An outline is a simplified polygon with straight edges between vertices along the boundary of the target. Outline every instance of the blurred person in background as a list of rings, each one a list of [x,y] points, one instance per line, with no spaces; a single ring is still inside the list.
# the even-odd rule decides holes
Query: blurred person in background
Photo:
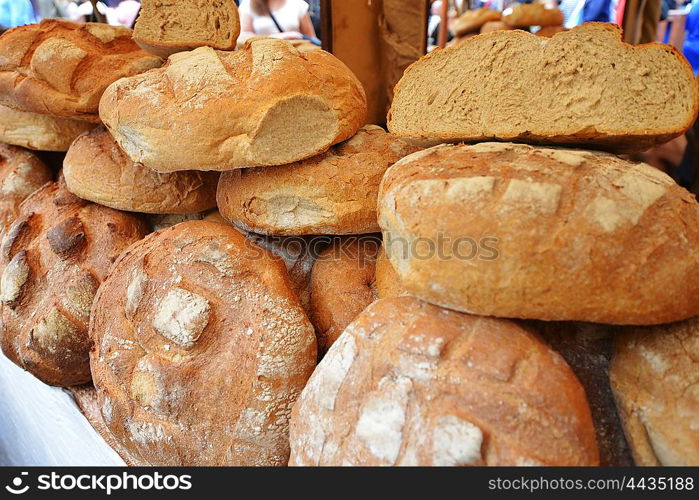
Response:
[[[108,24],[117,26],[119,25],[132,28],[141,6],[140,1],[134,0],[104,0],[97,2],[98,12],[106,17]],[[74,3],[68,8],[68,16],[70,20],[77,22],[95,21],[92,3],[88,0],[83,0],[79,5]]]
[[[241,27],[240,41],[256,36],[268,36],[290,40],[316,37],[316,33],[311,20],[308,3],[302,0],[241,0],[239,8]]]
[[[18,26],[30,24],[37,22],[35,9],[30,0],[0,0],[0,29],[4,30]]]

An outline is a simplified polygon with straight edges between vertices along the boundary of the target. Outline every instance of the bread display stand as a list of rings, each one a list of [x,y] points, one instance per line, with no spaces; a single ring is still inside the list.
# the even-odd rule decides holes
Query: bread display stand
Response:
[[[124,462],[98,434],[83,415],[69,392],[61,388],[48,386],[15,365],[0,353],[0,466],[124,466]]]

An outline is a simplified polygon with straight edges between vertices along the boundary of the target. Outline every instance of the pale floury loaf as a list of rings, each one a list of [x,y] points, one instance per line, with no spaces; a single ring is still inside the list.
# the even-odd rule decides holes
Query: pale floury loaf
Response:
[[[597,465],[599,460],[594,430],[584,390],[564,360],[530,331],[509,320],[478,317],[439,308],[410,297],[395,297],[377,301],[368,307],[341,335],[318,366],[293,409],[290,429],[291,449],[290,465],[427,465],[450,466],[487,465]]]
[[[144,0],[134,29],[134,39],[144,50],[164,58],[176,52],[186,51],[203,46],[208,46],[222,50],[233,50],[240,32],[240,22],[236,4],[230,0]]]
[[[682,134],[694,123],[699,107],[699,93],[692,69],[684,57],[672,46],[660,44],[632,46],[622,42],[620,29],[615,25],[603,23],[587,23],[551,38],[539,37],[520,30],[496,31],[473,37],[453,47],[431,53],[409,67],[396,87],[395,96],[388,117],[388,129],[397,135],[433,138],[449,141],[515,140],[525,142],[577,145],[586,144],[617,151],[641,151]]]
[[[611,380],[626,433],[636,464],[646,466],[699,466],[699,317],[687,321],[647,328],[630,328],[617,337],[610,373]]]
[[[117,81],[106,90],[100,104],[100,116],[119,144],[131,159],[155,170],[168,171],[188,169],[224,171],[247,166],[281,165],[313,156],[350,137],[364,124],[367,107],[365,94],[360,82],[342,62],[325,51],[300,52],[287,41],[270,38],[256,38],[248,41],[242,51],[224,52],[205,47],[172,55],[163,68]]]
[[[288,421],[292,406],[317,362],[314,330],[293,291],[284,264],[262,249],[247,244],[245,237],[232,227],[209,221],[186,222],[152,234],[131,247],[118,259],[94,301],[90,333],[95,345],[91,355],[91,367],[104,421],[112,436],[130,456],[131,463],[178,466],[231,465],[261,466],[286,465],[289,456]]]
[[[5,232],[0,247],[0,308],[1,316],[0,345],[7,358],[50,385],[69,386],[83,384],[91,380],[88,354],[92,344],[87,333],[93,298],[113,262],[126,247],[142,238],[148,232],[145,223],[136,216],[84,201],[70,193],[62,182],[48,183],[21,203],[19,216]]]
[[[166,173],[155,172],[131,160],[118,146],[109,132],[101,126],[75,140],[66,155],[63,165],[63,173],[68,189],[81,198],[113,208],[128,211],[155,214],[185,214],[202,212],[216,207],[216,192],[219,176],[217,172],[185,171]]]
[[[240,169],[224,173],[218,187],[217,199],[220,213],[237,227],[258,233],[279,235],[337,234],[344,235],[378,232],[376,206],[379,184],[387,168],[401,158],[421,149],[418,145],[386,133],[380,126],[368,125],[363,127],[351,138],[314,157],[287,165],[262,168]]]
[[[0,104],[24,111],[98,122],[97,110],[100,98],[105,88],[117,79],[142,72],[162,65],[162,60],[141,50],[131,38],[131,30],[99,23],[78,24],[56,19],[47,19],[36,25],[22,26],[9,30],[0,37]]]
[[[94,128],[95,124],[90,122],[22,111],[0,105],[0,142],[23,147],[30,149],[44,151],[67,151],[70,145],[77,136]]]
[[[483,143],[472,146],[440,146],[410,155],[392,166],[384,177],[379,197],[379,222],[384,233],[384,246],[406,292],[443,306],[475,314],[547,320],[573,320],[617,324],[660,324],[699,315],[699,205],[692,195],[659,170],[642,163],[634,163],[606,153],[537,147],[507,143]]]

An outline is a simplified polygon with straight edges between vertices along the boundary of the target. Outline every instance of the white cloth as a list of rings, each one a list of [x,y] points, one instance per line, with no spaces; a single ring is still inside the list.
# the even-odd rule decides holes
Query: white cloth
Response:
[[[303,0],[287,0],[281,8],[272,10],[273,15],[284,31],[300,31],[301,21],[308,12],[309,8],[308,3]],[[254,33],[257,35],[268,35],[280,33],[269,15],[258,15],[252,11],[250,0],[242,0],[240,4],[239,11],[248,15],[252,18]]]

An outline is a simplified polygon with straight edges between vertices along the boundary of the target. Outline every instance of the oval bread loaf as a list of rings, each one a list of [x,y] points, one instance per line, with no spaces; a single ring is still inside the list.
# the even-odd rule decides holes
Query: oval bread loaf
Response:
[[[127,211],[157,214],[182,214],[206,211],[216,206],[216,192],[219,174],[215,172],[183,171],[170,173],[159,173],[131,161],[121,150],[108,131],[103,128],[98,128],[93,131],[79,137],[71,146],[65,158],[63,172],[68,189],[81,198],[113,208]]]
[[[498,21],[501,19],[501,15],[500,11],[488,8],[479,8],[466,11],[454,21],[452,29],[455,36],[462,36],[469,33],[478,32],[483,25],[489,22]]]
[[[508,25],[512,27],[521,27],[540,26],[545,27],[562,25],[564,21],[564,17],[562,11],[558,8],[552,5],[539,2],[525,3],[521,4],[517,3],[509,7],[502,12],[502,20]]]
[[[240,228],[258,233],[282,235],[335,234],[364,234],[379,231],[376,212],[376,202],[379,184],[387,168],[401,158],[421,148],[409,142],[388,134],[379,126],[367,125],[350,139],[333,147],[329,151],[305,160],[287,165],[262,168],[239,169],[222,174],[217,196],[219,209],[224,217]]]
[[[699,90],[692,70],[684,57],[671,46],[661,44],[629,45],[622,42],[620,27],[605,23],[587,23],[551,38],[539,37],[519,30],[496,31],[471,38],[451,48],[431,53],[409,67],[396,87],[394,99],[388,117],[388,129],[396,135],[471,142],[494,139],[539,143],[578,145],[585,144],[616,151],[642,151],[683,134],[695,121],[699,107]]]
[[[131,38],[131,30],[102,23],[79,24],[57,19],[45,19],[40,24],[21,26],[7,31],[0,38],[0,104],[24,111],[78,119],[94,122],[100,122],[97,115],[99,100],[106,87],[116,80],[152,69],[162,64],[161,59],[142,51]]]
[[[81,134],[90,130],[95,127],[94,123],[78,120],[16,110],[0,104],[0,142],[42,151],[55,151],[62,152],[67,151],[74,139]]]
[[[443,306],[475,314],[547,320],[572,320],[616,324],[660,324],[699,315],[699,207],[694,196],[676,184],[669,176],[645,164],[629,162],[609,154],[504,143],[483,143],[472,146],[440,146],[410,155],[392,166],[384,177],[379,198],[379,222],[384,233],[384,245],[404,288],[411,294]]]
[[[223,52],[206,47],[172,55],[163,68],[117,81],[107,89],[100,103],[100,116],[130,159],[162,172],[185,169],[223,171],[250,166],[282,165],[313,156],[354,135],[364,123],[367,110],[366,96],[360,82],[342,62],[325,51],[301,53],[288,42],[271,38],[256,38],[247,42],[243,50]]]
[[[699,317],[682,322],[646,328],[630,328],[616,338],[610,373],[611,381],[627,436],[636,464],[644,466],[699,466],[699,362]]]
[[[124,249],[147,233],[146,225],[137,217],[81,200],[68,191],[62,182],[46,184],[22,203],[19,216],[5,233],[0,248],[0,296],[2,320],[0,343],[4,354],[15,363],[48,384],[63,386],[84,384],[91,380],[88,354],[92,344],[88,335],[91,305],[96,292],[112,264]]]
[[[243,465],[286,465],[289,456],[288,421],[291,408],[314,368],[316,360],[316,342],[313,328],[293,292],[284,265],[265,251],[247,245],[244,236],[231,227],[210,221],[187,222],[150,235],[128,249],[120,258],[96,296],[90,330],[95,346],[90,358],[93,377],[105,423],[116,440],[134,457],[137,463],[166,466]]]
[[[599,460],[594,430],[584,390],[564,360],[531,332],[509,320],[476,317],[439,308],[410,297],[394,297],[374,302],[348,326],[318,366],[293,409],[290,429],[291,449],[290,465],[428,465],[451,466],[482,465],[597,465]]]

